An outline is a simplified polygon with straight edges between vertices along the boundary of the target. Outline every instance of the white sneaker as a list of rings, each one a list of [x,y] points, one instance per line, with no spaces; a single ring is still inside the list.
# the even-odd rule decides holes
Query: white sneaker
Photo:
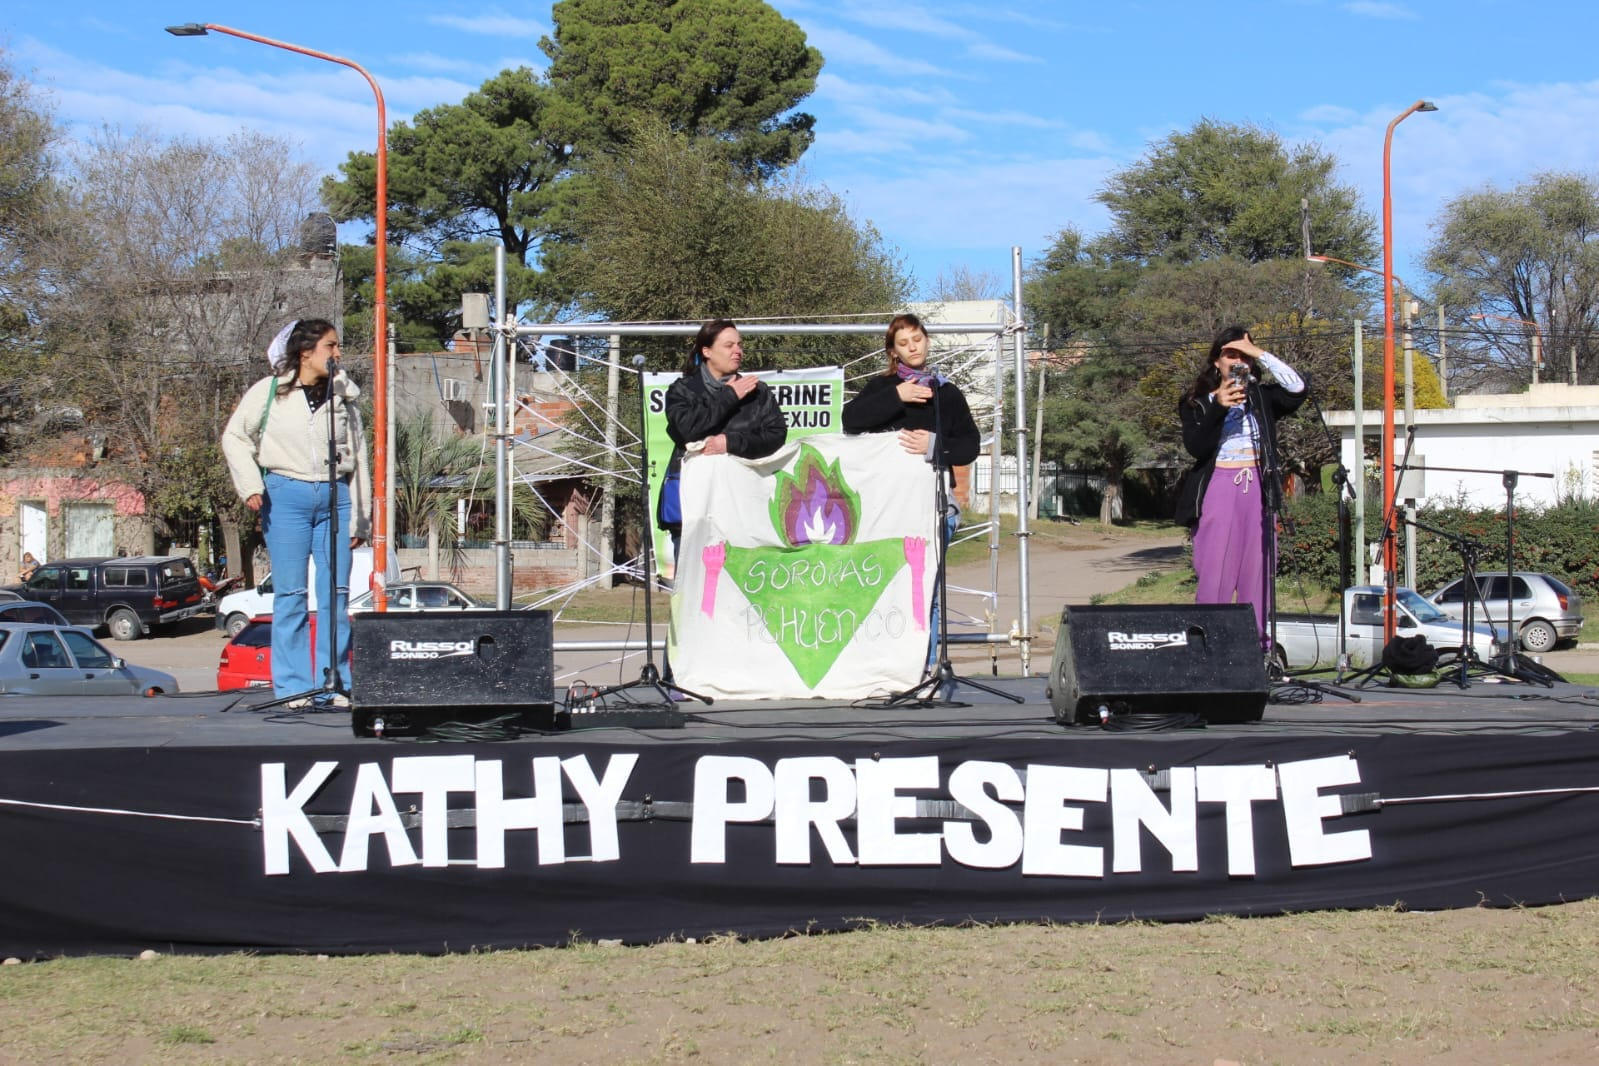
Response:
[[[310,698],[306,697],[300,697],[289,701],[285,706],[287,710],[306,710],[311,708],[312,702]]]
[[[351,705],[351,701],[349,697],[341,693],[333,693],[323,701],[322,706],[338,709],[348,709]]]

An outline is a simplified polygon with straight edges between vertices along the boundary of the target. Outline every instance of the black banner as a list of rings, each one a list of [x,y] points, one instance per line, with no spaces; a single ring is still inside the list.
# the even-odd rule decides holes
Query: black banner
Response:
[[[9,861],[0,885],[0,953],[22,957],[160,951],[430,952],[565,943],[575,936],[640,942],[729,931],[756,936],[877,922],[1157,919],[1397,905],[1423,909],[1558,902],[1597,894],[1599,881],[1591,823],[1599,820],[1599,735],[1552,736],[1214,737],[875,743],[398,745],[0,752],[0,845]]]

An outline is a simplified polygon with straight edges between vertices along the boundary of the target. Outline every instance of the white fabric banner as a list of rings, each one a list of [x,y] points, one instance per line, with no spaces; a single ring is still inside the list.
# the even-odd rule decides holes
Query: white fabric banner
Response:
[[[844,699],[891,695],[920,681],[929,639],[929,616],[937,563],[934,471],[925,461],[902,450],[893,432],[852,437],[825,435],[791,442],[767,459],[748,461],[725,455],[685,457],[681,487],[685,519],[672,600],[672,667],[677,684],[714,698],[753,699],[805,697]]]

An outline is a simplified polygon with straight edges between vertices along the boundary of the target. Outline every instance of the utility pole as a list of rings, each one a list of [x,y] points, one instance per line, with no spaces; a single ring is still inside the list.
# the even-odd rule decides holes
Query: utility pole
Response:
[[[1033,493],[1029,502],[1029,517],[1036,521],[1041,493],[1040,479],[1041,457],[1041,442],[1043,422],[1043,409],[1049,350],[1049,323],[1044,323],[1042,327],[1042,342],[1039,363],[1039,382],[1037,400],[1035,408],[1035,424],[1031,463],[1031,474]]]
[[[1303,249],[1303,257],[1305,261],[1304,292],[1305,318],[1310,318],[1313,314],[1312,279],[1309,264],[1312,252],[1309,207],[1307,198],[1302,198],[1300,206],[1301,210],[1301,230]]]
[[[621,349],[621,336],[613,333],[609,338],[605,432],[605,464],[607,472],[607,487],[602,498],[600,543],[604,558],[600,561],[601,573],[610,573],[616,557],[615,544],[615,465],[619,404],[619,384]],[[603,587],[610,587],[612,583],[608,579]]]
[[[1439,355],[1438,372],[1440,387],[1443,397],[1447,401],[1449,397],[1447,370],[1446,337],[1445,332],[1445,310],[1442,304],[1437,307],[1438,325],[1438,351]]]

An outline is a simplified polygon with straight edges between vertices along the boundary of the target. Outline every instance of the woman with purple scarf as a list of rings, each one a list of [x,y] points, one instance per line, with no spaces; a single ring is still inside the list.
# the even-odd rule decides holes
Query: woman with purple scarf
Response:
[[[884,338],[888,364],[886,372],[871,379],[843,409],[843,423],[846,434],[897,431],[901,446],[910,453],[934,459],[935,413],[941,425],[936,426],[939,463],[953,474],[954,467],[972,463],[979,453],[982,439],[960,388],[928,367],[929,344],[921,320],[912,314],[902,314],[891,320]],[[935,387],[938,391],[936,406],[933,400]]]
[[[1266,602],[1264,581],[1275,577],[1275,532],[1267,536],[1268,523],[1275,523],[1275,503],[1280,500],[1281,486],[1261,480],[1268,448],[1276,452],[1276,420],[1297,410],[1307,396],[1305,381],[1283,361],[1256,345],[1243,327],[1231,326],[1219,331],[1212,343],[1207,364],[1178,403],[1185,447],[1195,460],[1180,493],[1176,520],[1193,528],[1194,565],[1198,579],[1197,604],[1249,603],[1254,609],[1258,630],[1266,641]],[[1274,380],[1261,383],[1261,370],[1268,371]]]
[[[952,488],[955,484],[954,468],[972,463],[980,452],[981,436],[960,387],[927,366],[929,343],[920,318],[909,313],[896,316],[886,329],[884,346],[888,363],[886,373],[873,377],[843,409],[843,427],[848,434],[896,431],[903,450],[943,465]],[[940,558],[959,524],[959,511],[953,506],[939,526],[941,535]],[[930,625],[933,635],[928,648],[927,667],[936,662],[939,606],[935,593]]]

